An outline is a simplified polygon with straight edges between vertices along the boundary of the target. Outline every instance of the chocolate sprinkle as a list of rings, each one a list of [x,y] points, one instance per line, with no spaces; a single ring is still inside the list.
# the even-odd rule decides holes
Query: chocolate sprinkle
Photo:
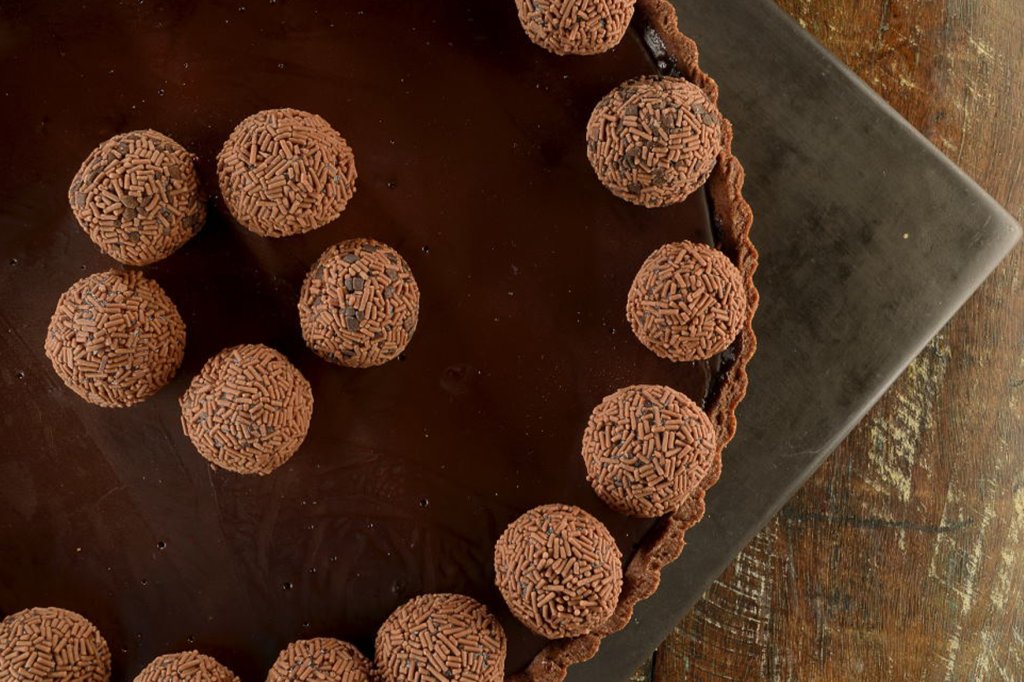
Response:
[[[111,658],[107,643],[95,626],[79,614],[59,608],[31,608],[10,615],[0,623],[0,680],[7,682],[54,682],[68,680],[79,682],[109,682],[111,673]]]
[[[632,203],[648,207],[659,207],[681,202],[707,181],[723,145],[721,119],[714,104],[700,88],[683,78],[660,76],[646,76],[625,82],[604,97],[593,110],[587,126],[587,155],[600,181],[617,196]]]
[[[619,44],[624,35],[633,14],[636,0],[516,0],[520,22],[531,41],[554,54],[592,55],[607,51]]]
[[[418,325],[420,294],[418,286],[406,261],[390,246],[368,239],[352,239],[329,247],[312,267],[306,277],[301,292],[298,307],[302,333],[307,345],[324,359],[344,366],[361,368],[380,365],[397,357],[408,345]]]
[[[186,334],[184,322],[174,304],[159,285],[138,272],[125,272],[112,270],[87,276],[74,284],[60,297],[49,324],[44,347],[55,371],[68,387],[88,402],[105,407],[126,407],[141,401],[156,392],[171,380],[183,360]]]
[[[621,389],[606,397],[592,412],[583,439],[582,454],[588,473],[587,478],[600,498],[618,512],[633,516],[653,518],[676,511],[699,485],[710,468],[716,452],[715,430],[708,416],[687,396],[671,388],[663,386],[639,385]]]
[[[122,263],[139,266],[151,264],[169,256],[189,240],[203,225],[206,213],[205,204],[201,197],[193,156],[171,138],[152,130],[141,130],[118,135],[104,142],[91,152],[74,177],[68,192],[72,213],[90,238],[103,252]]]
[[[374,682],[372,667],[370,661],[352,644],[332,638],[319,637],[290,643],[279,655],[268,674],[265,682]]]
[[[532,509],[509,525],[496,543],[494,559],[497,585],[512,613],[533,632],[550,639],[556,639],[587,634],[608,620],[615,608],[622,588],[622,556],[611,534],[600,521],[579,508],[552,503]]]
[[[182,425],[185,432],[202,456],[215,465],[237,473],[267,475],[284,463],[294,454],[306,437],[313,409],[313,395],[309,383],[282,353],[266,346],[251,344],[227,348],[209,360],[180,399]]]
[[[355,192],[357,175],[353,153],[346,140],[320,116],[293,109],[274,109],[258,112],[243,120],[232,132],[219,154],[217,166],[220,189],[226,205],[236,220],[254,233],[268,237],[283,237],[312,231],[338,218]]]
[[[153,660],[134,678],[134,682],[241,682],[233,672],[213,658],[193,651],[162,655]]]
[[[507,646],[505,634],[495,617],[481,604],[470,597],[454,594],[429,594],[414,598],[394,611],[381,626],[376,636],[376,666],[384,682],[499,682],[503,680]]]
[[[723,351],[734,341],[746,318],[747,305],[742,276],[734,264],[721,252],[705,245],[685,241],[664,245],[649,256],[641,267],[632,284],[627,299],[627,317],[637,338],[659,357],[675,361],[703,360]]]

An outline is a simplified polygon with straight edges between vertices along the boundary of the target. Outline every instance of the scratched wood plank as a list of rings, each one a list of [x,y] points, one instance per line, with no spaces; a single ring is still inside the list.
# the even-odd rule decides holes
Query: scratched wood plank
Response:
[[[1019,247],[925,351],[818,473],[736,560],[635,677],[635,682],[677,682],[681,680],[1012,680],[1024,678],[1024,269],[1024,254]],[[1024,11],[1019,0],[776,0],[1019,219],[1024,220]]]

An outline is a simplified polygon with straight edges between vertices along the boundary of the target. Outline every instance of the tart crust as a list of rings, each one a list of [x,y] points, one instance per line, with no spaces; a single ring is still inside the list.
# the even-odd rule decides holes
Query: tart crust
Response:
[[[742,275],[748,303],[746,320],[733,346],[736,358],[720,372],[716,395],[711,396],[707,411],[717,433],[718,445],[710,470],[693,496],[674,514],[665,516],[648,534],[625,569],[622,594],[612,617],[593,633],[549,643],[523,672],[508,676],[508,682],[556,682],[564,679],[570,666],[590,659],[596,654],[604,637],[623,629],[630,621],[636,604],[654,594],[660,582],[662,569],[680,555],[685,545],[685,533],[704,517],[706,491],[718,480],[722,469],[722,452],[736,432],[735,410],[746,394],[748,382],[746,368],[757,347],[752,324],[759,298],[752,279],[758,263],[758,254],[749,237],[753,219],[751,208],[743,196],[744,169],[732,151],[733,131],[730,121],[722,116],[723,146],[707,185],[711,199],[714,224],[720,240],[719,248],[733,260]],[[675,10],[668,0],[637,0],[637,14],[633,24],[653,31],[662,44],[675,72],[699,86],[716,105],[719,99],[719,89],[713,78],[700,69],[698,45],[679,29]]]

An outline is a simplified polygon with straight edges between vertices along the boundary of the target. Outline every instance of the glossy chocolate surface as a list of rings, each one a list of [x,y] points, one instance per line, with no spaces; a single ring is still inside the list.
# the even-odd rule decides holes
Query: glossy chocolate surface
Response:
[[[657,358],[634,339],[623,315],[626,291],[643,258],[665,241],[712,238],[704,192],[673,208],[650,210],[620,202],[599,184],[585,159],[584,127],[594,102],[622,80],[654,70],[635,28],[613,53],[588,58],[558,58],[531,44],[520,29],[512,2],[280,2],[79,4],[21,2],[0,7],[0,117],[6,132],[0,178],[0,490],[0,614],[39,604],[80,610],[98,625],[112,646],[116,679],[129,678],[159,653],[195,647],[220,659],[247,680],[261,680],[279,650],[297,638],[328,634],[352,640],[369,653],[375,629],[396,605],[423,591],[460,591],[485,601],[500,617],[510,637],[509,672],[521,669],[545,643],[512,620],[492,583],[492,544],[508,521],[532,506],[555,501],[580,505],[604,520],[628,558],[652,522],[626,519],[603,506],[586,483],[579,447],[587,415],[606,393],[632,383],[665,383],[703,400],[715,372],[713,363],[674,364]],[[58,381],[42,351],[47,321],[61,292],[85,274],[117,266],[95,248],[71,217],[65,191],[78,166],[96,144],[115,133],[142,128],[165,132],[196,154],[210,201],[210,218],[200,234],[169,259],[146,269],[175,300],[189,328],[185,362],[176,379],[155,397],[133,408],[113,411],[86,405]],[[309,235],[281,240],[262,239],[233,224],[216,197],[215,154],[237,121],[256,110],[286,105],[319,113],[337,128],[356,151],[358,192],[340,219]],[[246,477],[210,468],[182,435],[177,400],[192,376],[217,350],[243,342],[267,343],[287,354],[312,383],[316,401],[310,437],[292,460],[267,478]],[[328,245],[358,235],[386,241],[407,258],[423,291],[420,326],[402,361],[371,370],[348,370],[322,362],[302,344],[295,305],[305,271]]]

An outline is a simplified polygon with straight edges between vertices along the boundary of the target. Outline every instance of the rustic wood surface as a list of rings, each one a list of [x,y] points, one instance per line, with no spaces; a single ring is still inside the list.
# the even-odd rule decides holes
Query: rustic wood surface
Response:
[[[736,560],[634,679],[638,682],[675,682],[687,680],[1024,680],[1024,251],[1019,247],[931,344],[818,473]],[[1020,220],[1024,221],[1024,4],[1019,0],[776,0],[782,6]]]

